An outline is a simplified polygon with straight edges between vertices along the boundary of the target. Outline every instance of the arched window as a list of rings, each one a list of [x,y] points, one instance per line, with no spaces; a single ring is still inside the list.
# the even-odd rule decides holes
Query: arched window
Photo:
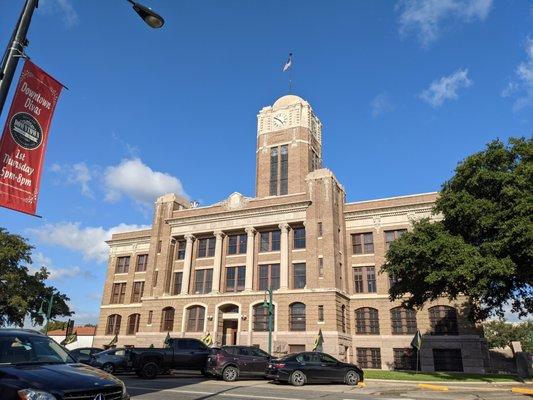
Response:
[[[414,334],[417,330],[416,311],[411,309],[407,309],[402,307],[395,307],[390,310],[392,334],[401,335],[410,334]]]
[[[128,335],[132,335],[138,332],[139,328],[140,316],[140,314],[136,313],[138,314],[131,314],[128,318],[127,333]]]
[[[169,332],[173,330],[175,311],[175,309],[171,307],[167,307],[162,310],[162,314],[160,331],[163,332]]]
[[[301,303],[294,303],[289,306],[290,322],[290,331],[306,331],[306,308],[305,304]]]
[[[356,327],[356,334],[366,334],[368,335],[379,334],[379,317],[378,310],[374,308],[366,307],[355,309]]]
[[[341,329],[343,333],[346,333],[346,309],[345,305],[342,305],[341,308]]]
[[[205,310],[204,306],[195,305],[197,306],[192,306],[187,309],[187,322],[186,331],[193,332],[203,332],[204,328]]]
[[[121,316],[117,314],[113,314],[107,317],[106,335],[118,335],[120,331],[121,317]]]
[[[268,325],[269,319],[268,308],[263,306],[263,303],[258,303],[253,308],[253,331],[268,331]],[[272,309],[272,329],[274,329],[275,306],[273,304]]]
[[[458,335],[457,313],[455,308],[448,306],[440,305],[429,308],[429,315],[432,332],[435,335]]]

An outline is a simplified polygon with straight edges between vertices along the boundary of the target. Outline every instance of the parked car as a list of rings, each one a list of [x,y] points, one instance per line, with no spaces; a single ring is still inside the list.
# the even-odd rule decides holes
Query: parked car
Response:
[[[290,383],[295,386],[301,386],[307,383],[314,382],[343,382],[349,385],[355,386],[364,380],[364,371],[354,364],[346,363],[337,360],[333,357],[327,354],[318,352],[303,352],[301,353],[291,354],[279,359],[271,360],[268,365],[267,372],[267,378],[278,381]]]
[[[268,363],[271,358],[269,354],[258,348],[249,346],[223,346],[220,348],[213,348],[207,360],[207,372],[213,376],[220,377],[226,381],[236,381],[240,376],[257,377],[265,377],[267,367]]]
[[[92,347],[85,347],[83,348],[78,348],[71,350],[70,349],[70,354],[79,362],[90,365],[91,355],[104,351],[104,349]]]
[[[206,368],[206,362],[211,350],[200,340],[189,338],[174,338],[169,340],[167,347],[163,348],[132,348],[127,350],[130,358],[131,366],[138,376],[147,379],[154,379],[159,373],[164,373],[171,369],[184,370],[196,370],[201,372],[202,374],[207,375]]]
[[[130,400],[123,383],[118,379],[104,372],[83,364],[77,363],[67,350],[48,337],[35,331],[15,329],[1,329],[0,334],[0,399],[5,400],[35,399],[44,400],[69,399],[85,399]]]
[[[95,354],[91,356],[90,365],[96,368],[101,369],[108,373],[112,374],[118,371],[128,371],[128,361],[129,359],[125,348],[113,348]]]

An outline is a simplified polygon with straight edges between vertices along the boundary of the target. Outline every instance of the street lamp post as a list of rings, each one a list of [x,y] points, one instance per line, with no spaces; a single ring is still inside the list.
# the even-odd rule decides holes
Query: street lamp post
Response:
[[[0,115],[1,115],[18,62],[19,58],[24,56],[24,47],[28,45],[27,36],[28,30],[34,10],[38,7],[39,0],[26,0],[25,4],[4,55],[0,67]],[[135,11],[149,26],[155,29],[164,26],[164,19],[158,14],[153,11],[149,8],[131,0],[126,0],[132,4]]]
[[[273,321],[273,292],[271,288],[268,288],[265,292],[265,299],[263,303],[263,307],[267,309],[268,313],[268,352],[271,356],[272,352],[272,343]],[[267,302],[266,296],[268,293],[268,300]]]

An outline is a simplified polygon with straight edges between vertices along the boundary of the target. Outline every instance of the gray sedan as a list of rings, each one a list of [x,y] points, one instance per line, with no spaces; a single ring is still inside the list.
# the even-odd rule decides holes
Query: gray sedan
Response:
[[[127,353],[125,348],[112,348],[95,354],[91,356],[91,360],[90,365],[97,368],[101,369],[109,373],[114,373],[118,371],[127,371]]]

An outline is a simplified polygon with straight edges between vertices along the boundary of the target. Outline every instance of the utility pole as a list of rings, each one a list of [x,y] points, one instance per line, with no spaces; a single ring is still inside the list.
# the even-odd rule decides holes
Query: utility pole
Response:
[[[268,290],[267,288],[265,295],[265,299],[263,305],[267,310],[268,314],[268,352],[271,356],[272,354],[272,343],[273,321],[273,313],[274,309],[273,302],[273,292],[271,288],[269,288]],[[267,302],[266,296],[268,293],[268,300]]]

